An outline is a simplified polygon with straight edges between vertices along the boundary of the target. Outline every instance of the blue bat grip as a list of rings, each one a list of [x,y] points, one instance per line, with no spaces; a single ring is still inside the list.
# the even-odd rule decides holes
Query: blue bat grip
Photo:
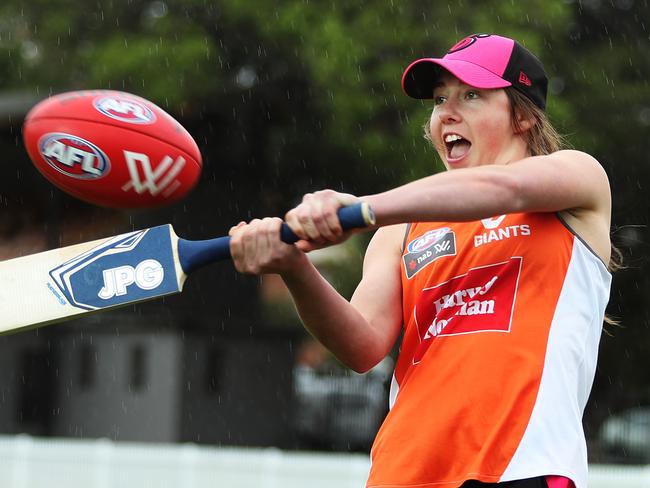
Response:
[[[178,252],[180,264],[186,275],[203,266],[213,262],[230,259],[230,237],[226,236],[208,240],[192,241],[180,238],[178,242]],[[367,227],[375,223],[374,214],[367,203],[360,203],[340,208],[337,213],[341,225],[344,230]],[[297,242],[299,238],[291,230],[287,224],[283,223],[281,227],[280,237],[283,242],[290,244]]]

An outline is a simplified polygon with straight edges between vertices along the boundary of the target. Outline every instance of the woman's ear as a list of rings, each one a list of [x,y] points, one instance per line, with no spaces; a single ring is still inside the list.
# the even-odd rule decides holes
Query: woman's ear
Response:
[[[516,116],[515,133],[518,134],[523,134],[529,130],[535,125],[534,118],[530,117],[525,117],[519,111]]]

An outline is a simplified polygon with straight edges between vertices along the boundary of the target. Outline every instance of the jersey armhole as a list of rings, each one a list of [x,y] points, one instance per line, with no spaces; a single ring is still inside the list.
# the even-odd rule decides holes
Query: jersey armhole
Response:
[[[404,235],[403,241],[401,247],[401,253],[403,254],[404,251],[406,246],[407,240],[412,224],[413,223],[407,223]]]
[[[555,212],[556,217],[569,232],[576,237],[589,252],[603,265],[609,273],[608,265],[603,260],[584,239],[574,230],[562,216],[559,212]]]

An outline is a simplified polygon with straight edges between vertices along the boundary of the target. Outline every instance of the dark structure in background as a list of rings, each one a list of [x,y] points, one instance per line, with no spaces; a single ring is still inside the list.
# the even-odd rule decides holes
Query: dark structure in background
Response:
[[[0,427],[3,433],[28,433],[41,436],[92,438],[105,437],[117,440],[160,442],[193,442],[220,445],[268,446],[297,447],[298,440],[292,436],[290,411],[292,407],[290,340],[286,338],[246,340],[225,336],[217,338],[171,330],[166,331],[145,325],[156,319],[156,314],[136,314],[123,313],[106,315],[59,327],[56,332],[26,333],[2,340],[0,347],[2,353]]]

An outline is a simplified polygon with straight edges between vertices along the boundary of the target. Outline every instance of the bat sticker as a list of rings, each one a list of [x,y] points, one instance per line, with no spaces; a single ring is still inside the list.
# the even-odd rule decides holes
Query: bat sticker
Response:
[[[117,236],[51,270],[49,274],[60,291],[73,306],[87,310],[93,310],[122,304],[178,291],[170,234],[166,225],[141,231],[133,232]]]

